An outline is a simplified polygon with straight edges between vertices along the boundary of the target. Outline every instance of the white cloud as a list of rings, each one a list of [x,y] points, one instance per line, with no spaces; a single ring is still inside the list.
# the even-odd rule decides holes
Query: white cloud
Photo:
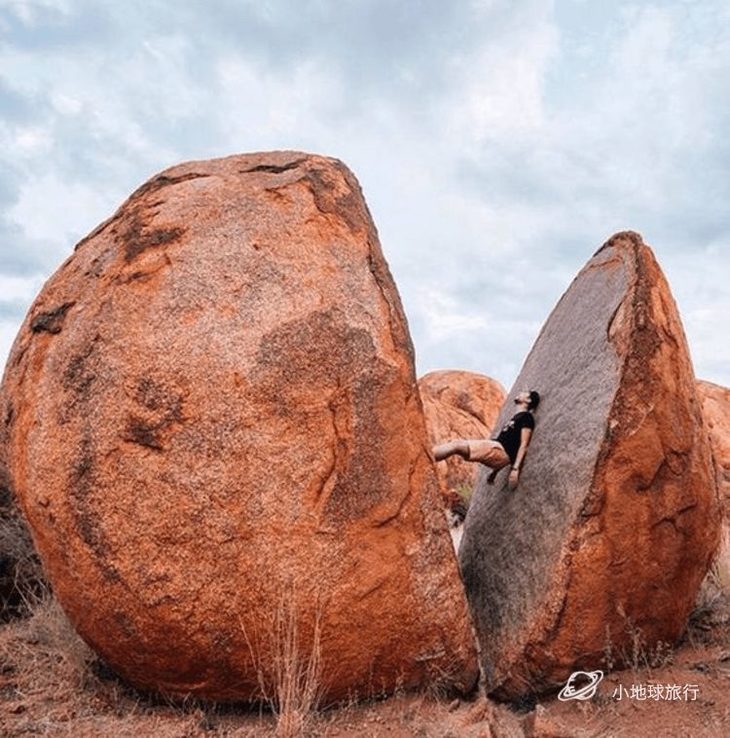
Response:
[[[247,143],[266,148],[290,148],[280,145],[282,141],[312,142],[328,136],[328,117],[338,112],[342,95],[340,84],[333,70],[328,70],[315,60],[302,61],[284,73],[270,69],[238,54],[227,54],[216,63],[217,102],[218,108],[216,117],[223,134],[234,144]]]
[[[8,217],[17,224],[28,239],[49,243],[49,260],[66,251],[79,239],[109,215],[112,207],[107,194],[100,192],[93,187],[73,182],[66,182],[51,172],[26,180],[19,190],[17,202],[8,210]]]
[[[38,126],[33,126],[29,127],[20,127],[15,130],[14,135],[14,145],[18,153],[22,155],[39,155],[47,153],[51,148],[53,144],[53,138],[49,129]]]
[[[26,26],[31,27],[37,25],[42,18],[44,13],[51,11],[55,11],[60,13],[66,15],[70,12],[70,0],[8,0],[7,5],[8,10],[13,14]]]
[[[0,361],[3,368],[9,354],[13,343],[18,333],[22,319],[14,320],[9,320],[0,318]],[[0,377],[3,375],[0,370]]]
[[[427,338],[431,340],[439,341],[459,333],[468,332],[487,328],[490,324],[485,314],[466,312],[462,303],[451,295],[433,286],[425,286],[417,290],[419,306],[427,320],[428,333]]]
[[[27,277],[17,277],[0,274],[0,366],[2,366],[16,336],[23,318],[48,275],[37,274]]]
[[[55,90],[50,93],[51,103],[56,111],[62,115],[67,115],[71,116],[76,115],[82,111],[83,107],[83,102],[76,97]]]
[[[37,274],[30,277],[23,277],[11,276],[0,274],[0,304],[5,303],[21,302],[30,304],[35,295],[45,279],[43,275]]]
[[[521,54],[519,48],[505,49],[488,45],[482,48],[479,54],[460,64],[460,72],[465,72],[468,66],[470,79],[462,93],[464,101],[454,109],[455,114],[452,124],[455,136],[464,141],[482,142],[486,139],[498,140],[506,136],[511,139],[517,136],[539,132],[544,123],[542,84],[545,64],[549,58],[552,34],[547,29],[546,38],[536,38],[537,46],[527,45]]]

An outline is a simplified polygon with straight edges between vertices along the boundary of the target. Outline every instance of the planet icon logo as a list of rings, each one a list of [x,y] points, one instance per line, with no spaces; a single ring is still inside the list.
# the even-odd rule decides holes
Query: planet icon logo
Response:
[[[595,694],[597,687],[603,677],[603,673],[600,669],[592,672],[578,671],[572,673],[561,691],[558,695],[558,699],[565,701],[573,699],[584,700],[589,699]]]

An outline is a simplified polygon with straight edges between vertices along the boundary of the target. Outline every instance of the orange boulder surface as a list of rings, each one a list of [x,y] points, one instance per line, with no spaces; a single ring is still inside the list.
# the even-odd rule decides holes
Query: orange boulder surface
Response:
[[[316,680],[325,702],[429,683],[468,692],[479,677],[473,633],[458,567],[442,511],[414,370],[413,349],[401,303],[357,180],[339,160],[297,152],[269,152],[180,164],[159,174],[135,191],[113,216],[81,241],[36,298],[15,342],[3,380],[2,432],[10,481],[57,596],[79,633],[118,673],[140,688],[224,700],[253,700],[276,693],[283,667],[320,666]]]
[[[498,381],[477,373],[463,370],[440,370],[427,373],[418,380],[431,446],[457,438],[487,438],[495,422],[506,395],[505,389]],[[456,454],[437,465],[437,472],[448,507],[458,507],[464,504],[464,497],[469,497],[479,470],[478,464],[468,462]]]
[[[615,667],[625,664],[637,639],[650,650],[660,642],[674,642],[681,634],[719,540],[719,502],[709,446],[685,336],[673,297],[653,254],[635,232],[621,232],[605,243],[579,272],[546,321],[521,370],[495,427],[500,427],[514,411],[511,400],[524,386],[537,389],[543,398],[535,414],[536,425],[517,489],[509,491],[504,470],[491,487],[480,476],[465,523],[459,558],[481,648],[480,656],[489,693],[506,700],[562,686],[573,671],[605,668],[608,653]]]

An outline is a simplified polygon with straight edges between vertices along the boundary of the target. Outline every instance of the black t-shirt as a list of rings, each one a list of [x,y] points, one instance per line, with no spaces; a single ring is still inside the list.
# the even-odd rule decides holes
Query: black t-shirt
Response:
[[[522,428],[527,428],[534,429],[535,425],[534,418],[531,412],[527,411],[522,411],[515,414],[509,422],[503,426],[498,436],[494,439],[501,443],[510,458],[513,465],[520,445]]]

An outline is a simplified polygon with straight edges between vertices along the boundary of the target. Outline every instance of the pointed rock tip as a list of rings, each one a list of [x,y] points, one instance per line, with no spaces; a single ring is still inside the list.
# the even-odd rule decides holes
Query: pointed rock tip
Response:
[[[629,230],[625,230],[616,233],[609,238],[593,255],[594,257],[605,249],[612,247],[619,247],[623,246],[628,247],[635,247],[646,246],[641,235],[637,232]]]

